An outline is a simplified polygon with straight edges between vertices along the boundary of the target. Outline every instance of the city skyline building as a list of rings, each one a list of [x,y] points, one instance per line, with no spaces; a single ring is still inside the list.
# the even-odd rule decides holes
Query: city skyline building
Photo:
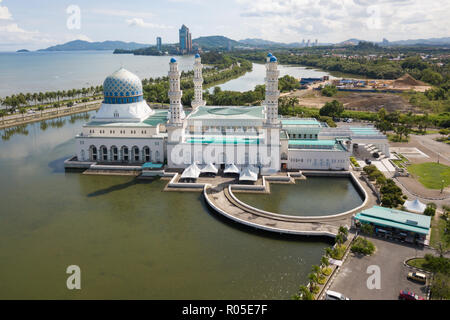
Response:
[[[158,51],[162,51],[162,39],[161,37],[157,37],[156,39],[157,49]]]
[[[192,51],[192,36],[190,32],[188,27],[183,24],[179,31],[179,48],[181,53],[191,53]]]

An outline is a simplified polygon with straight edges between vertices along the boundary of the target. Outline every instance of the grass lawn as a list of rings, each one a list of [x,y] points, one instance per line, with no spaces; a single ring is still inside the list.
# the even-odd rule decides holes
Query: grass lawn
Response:
[[[445,249],[450,249],[450,236],[446,235],[445,236],[444,229],[445,231],[446,222],[443,218],[439,217],[437,220],[433,219],[432,221],[432,225],[430,242],[430,246],[435,247],[433,248],[438,248],[439,244],[440,241]]]
[[[420,164],[415,164],[408,167],[408,171],[416,178],[417,178],[422,185],[429,189],[441,189],[442,185],[442,180],[444,180],[444,187],[450,186],[450,167],[442,164],[432,163],[422,163]]]
[[[410,266],[415,267],[426,270],[423,266],[424,262],[425,264],[425,259],[423,258],[417,258],[415,259],[410,260],[406,263]]]

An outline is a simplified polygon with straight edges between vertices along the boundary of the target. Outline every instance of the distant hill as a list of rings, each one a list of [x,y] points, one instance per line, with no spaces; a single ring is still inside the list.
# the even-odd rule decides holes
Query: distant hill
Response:
[[[268,48],[274,48],[278,47],[285,48],[300,48],[305,46],[305,44],[298,42],[287,43],[277,42],[261,39],[257,38],[253,38],[251,39],[247,39],[239,40],[240,43],[251,47]],[[319,43],[318,46],[331,45],[328,43]]]
[[[233,47],[241,45],[240,43],[236,41],[223,36],[208,36],[204,37],[200,37],[195,39],[193,39],[193,46],[197,46],[202,48],[203,49],[213,49],[222,48],[226,49],[230,44],[232,48]]]
[[[74,41],[68,42],[64,44],[54,46],[44,49],[38,51],[69,51],[92,50],[114,50],[116,49],[131,50],[139,49],[142,48],[151,46],[147,44],[143,44],[132,42],[113,41],[95,42],[91,42],[80,40],[76,40]]]
[[[335,44],[338,45],[358,45],[359,43],[360,42],[365,40],[361,40],[353,38],[351,39],[349,39],[345,41]]]
[[[427,45],[449,45],[450,43],[450,37],[444,37],[440,38],[434,38],[422,39],[406,40],[402,40],[398,41],[388,42],[389,45],[422,45],[420,44]]]

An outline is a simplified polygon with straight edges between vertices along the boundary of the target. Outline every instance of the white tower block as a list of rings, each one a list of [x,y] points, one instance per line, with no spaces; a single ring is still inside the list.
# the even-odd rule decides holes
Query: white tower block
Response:
[[[170,112],[169,120],[169,124],[175,125],[182,124],[182,120],[185,116],[181,102],[182,92],[180,88],[180,73],[178,69],[178,64],[175,58],[170,59],[170,70],[168,74],[169,78],[169,90],[168,94],[170,101],[169,114]]]
[[[266,106],[266,124],[278,124],[278,101],[280,94],[278,87],[278,83],[279,75],[277,58],[273,55],[269,60],[269,61],[266,65],[266,76],[265,80],[266,84],[266,96],[265,100]]]
[[[203,81],[202,72],[203,66],[201,63],[201,58],[199,54],[195,54],[194,72],[194,76],[193,80],[194,84],[194,99],[191,104],[193,109],[194,110],[198,108],[198,107],[206,105],[205,101],[203,101]]]

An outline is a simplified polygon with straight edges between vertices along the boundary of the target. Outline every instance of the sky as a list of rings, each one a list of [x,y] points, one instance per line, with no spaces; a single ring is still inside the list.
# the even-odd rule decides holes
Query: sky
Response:
[[[119,40],[151,44],[156,43],[156,37],[161,36],[164,43],[178,43],[178,30],[183,23],[189,27],[194,39],[200,36],[221,35],[237,40],[255,38],[281,42],[300,42],[304,39],[318,39],[320,43],[335,43],[354,38],[371,41],[380,41],[386,37],[389,41],[450,36],[450,24],[447,16],[450,11],[450,0],[238,0],[128,0],[124,1],[106,0],[0,0],[0,51],[9,51],[23,49],[35,50],[77,39],[92,41]]]

